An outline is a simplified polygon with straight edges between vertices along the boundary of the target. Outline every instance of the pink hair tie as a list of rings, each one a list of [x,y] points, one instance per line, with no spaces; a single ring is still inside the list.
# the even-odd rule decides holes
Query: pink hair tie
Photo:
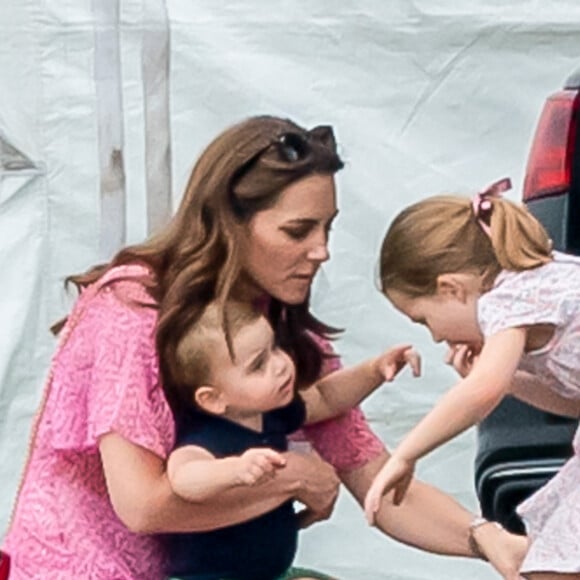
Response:
[[[508,178],[503,178],[490,185],[473,196],[472,203],[473,212],[481,227],[487,235],[491,237],[490,222],[492,207],[492,203],[490,198],[500,198],[504,192],[512,188],[511,180]]]

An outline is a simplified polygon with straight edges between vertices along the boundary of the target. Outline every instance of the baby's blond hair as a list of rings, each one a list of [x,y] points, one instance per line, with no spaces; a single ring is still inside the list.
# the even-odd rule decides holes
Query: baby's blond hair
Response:
[[[241,329],[259,319],[262,314],[249,303],[231,300],[227,302],[223,308],[216,302],[210,303],[203,311],[200,317],[186,332],[178,343],[176,354],[176,360],[178,367],[174,372],[179,381],[177,387],[184,400],[193,401],[196,389],[210,380],[212,371],[212,354],[218,348],[226,348],[234,361],[235,353],[228,343],[226,337],[228,333],[232,341]]]
[[[413,297],[435,294],[438,276],[447,273],[473,273],[483,276],[483,280],[492,280],[502,269],[520,271],[534,268],[551,261],[552,243],[543,227],[528,211],[525,207],[501,198],[491,198],[490,235],[486,234],[474,214],[470,199],[456,196],[434,196],[414,204],[402,211],[391,224],[383,242],[380,257],[380,281],[382,291],[397,290]]]

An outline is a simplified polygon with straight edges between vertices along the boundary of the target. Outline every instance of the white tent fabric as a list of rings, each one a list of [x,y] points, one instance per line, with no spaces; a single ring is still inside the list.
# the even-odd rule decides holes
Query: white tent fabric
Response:
[[[296,0],[292,2],[197,0],[1,0],[0,5],[0,315],[0,533],[5,529],[23,461],[31,419],[39,400],[54,342],[47,327],[65,313],[71,300],[62,291],[63,278],[110,257],[119,246],[140,240],[163,223],[178,201],[194,159],[219,130],[240,119],[261,112],[289,116],[306,125],[334,124],[348,167],[339,175],[339,215],[331,243],[332,258],[316,282],[314,308],[322,320],[347,329],[337,346],[349,364],[396,342],[415,342],[427,360],[422,380],[405,377],[374,395],[364,406],[375,430],[393,446],[454,379],[427,335],[398,316],[375,289],[376,258],[382,235],[396,211],[414,200],[443,191],[469,193],[498,178],[510,174],[516,186],[513,197],[518,199],[529,144],[544,97],[560,87],[567,75],[580,65],[580,5],[574,0],[453,1],[441,0],[342,2]],[[495,578],[483,563],[428,555],[398,544],[366,526],[358,506],[344,493],[331,520],[302,533],[298,562],[322,567],[344,579],[396,579]],[[446,490],[472,509],[476,507],[472,480],[473,434],[469,432],[422,462],[418,475]]]

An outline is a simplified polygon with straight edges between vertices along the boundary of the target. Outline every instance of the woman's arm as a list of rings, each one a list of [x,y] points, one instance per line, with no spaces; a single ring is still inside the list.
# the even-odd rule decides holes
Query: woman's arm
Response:
[[[475,517],[452,498],[434,487],[413,479],[404,502],[399,506],[395,506],[389,498],[384,496],[375,520],[375,525],[387,535],[401,542],[429,552],[452,556],[477,557],[469,545],[470,523]],[[478,530],[476,539],[482,551],[501,574],[506,578],[518,578],[517,571],[527,548],[527,538],[514,535],[493,526],[483,526]],[[339,473],[342,481],[361,505],[374,478],[390,455],[385,452],[377,458],[354,470]]]
[[[395,506],[386,495],[383,499],[375,520],[375,525],[387,535],[401,542],[430,552],[448,555],[473,556],[468,544],[469,523],[474,516],[462,507],[449,496],[430,486],[414,479],[411,484],[404,502],[399,506]],[[353,495],[359,504],[363,505],[366,494],[374,478],[389,458],[389,454],[386,451],[377,458],[354,470],[346,472],[338,472],[341,480]]]
[[[306,405],[306,423],[311,424],[335,417],[344,413],[358,404],[384,382],[390,382],[408,364],[412,369],[414,376],[420,376],[420,359],[416,352],[408,345],[402,345],[391,348],[381,355],[350,367],[337,370],[326,375],[309,388],[299,392]]]
[[[256,487],[236,487],[226,490],[212,500],[195,503],[184,501],[173,492],[169,483],[164,460],[152,452],[132,443],[115,433],[108,433],[100,438],[99,447],[108,490],[114,510],[128,528],[138,533],[189,532],[210,530],[239,523],[271,511],[293,496],[307,506],[315,519],[326,519],[332,511],[338,492],[338,479],[333,468],[316,456],[285,453],[286,466],[278,471],[274,479]]]

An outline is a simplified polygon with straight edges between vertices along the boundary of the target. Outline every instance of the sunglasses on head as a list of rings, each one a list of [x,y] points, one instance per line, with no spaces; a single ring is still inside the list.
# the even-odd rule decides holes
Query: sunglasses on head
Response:
[[[288,163],[292,163],[304,160],[308,157],[312,150],[312,139],[334,150],[336,149],[336,144],[331,126],[318,126],[304,134],[293,131],[283,133],[260,149],[245,163],[239,168],[236,175],[236,179],[240,179],[259,158],[270,148],[275,147],[281,160]]]
[[[336,143],[333,132],[332,127],[321,125],[303,133],[296,131],[287,131],[272,139],[269,143],[258,150],[244,163],[239,167],[232,177],[230,184],[230,198],[234,212],[240,217],[246,215],[247,209],[232,191],[235,186],[251,169],[265,152],[272,148],[276,150],[279,160],[289,164],[298,163],[306,159],[312,154],[313,146],[323,147],[336,154]],[[340,168],[342,165],[339,159]]]
[[[311,150],[311,142],[316,141],[334,151],[336,151],[336,143],[332,127],[324,125],[316,127],[304,134],[293,132],[287,132],[281,135],[275,140],[274,145],[277,147],[281,157],[288,162],[293,162],[301,160],[308,156]]]
[[[310,145],[305,137],[298,133],[288,132],[281,135],[275,140],[273,144],[277,149],[280,156],[283,160],[290,163],[302,160],[307,157],[311,149]]]
[[[306,158],[311,151],[311,146],[305,136],[297,132],[287,132],[278,136],[256,152],[240,169],[240,174],[242,174],[268,150],[272,148],[275,148],[281,160],[288,163],[300,161]]]
[[[233,177],[232,183],[238,182],[254,165],[263,154],[270,148],[275,147],[281,160],[287,163],[292,163],[300,161],[304,159],[309,155],[311,148],[306,138],[298,133],[292,133],[288,132],[281,135],[260,149],[238,168]]]

